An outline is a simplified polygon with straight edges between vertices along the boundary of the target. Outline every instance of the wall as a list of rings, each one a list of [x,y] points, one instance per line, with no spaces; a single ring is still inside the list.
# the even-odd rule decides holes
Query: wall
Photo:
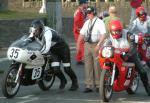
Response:
[[[30,25],[33,19],[21,19],[19,20],[0,20],[0,37],[1,35],[0,40],[0,48],[7,48],[13,41],[26,34],[27,36],[29,29]],[[45,18],[41,18],[44,20],[45,22]]]
[[[8,0],[0,0],[0,10],[6,10],[8,7]]]

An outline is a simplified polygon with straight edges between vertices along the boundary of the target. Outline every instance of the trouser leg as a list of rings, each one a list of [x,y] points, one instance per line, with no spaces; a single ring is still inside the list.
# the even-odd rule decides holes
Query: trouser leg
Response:
[[[59,79],[60,81],[60,86],[59,87],[60,89],[64,89],[67,82],[67,81],[63,73],[60,68],[60,61],[58,57],[59,56],[57,56],[53,54],[52,56],[51,67],[52,69],[53,67],[54,73]]]
[[[60,82],[59,89],[64,89],[66,84],[67,84],[67,81],[63,73],[60,69],[61,68],[54,68],[54,74],[59,78]]]
[[[52,52],[56,54],[54,55],[57,55],[62,62],[64,67],[64,70],[69,77],[70,77],[72,81],[72,85],[70,89],[68,89],[73,91],[78,89],[78,83],[77,78],[74,72],[71,68],[70,52],[70,50],[68,44],[64,43],[66,42],[61,42],[63,43],[60,43],[58,47],[53,49]]]
[[[141,80],[148,95],[150,96],[150,86],[148,82],[148,77],[147,74],[145,70],[148,69],[144,66],[141,65],[140,60],[137,56],[134,56],[132,59],[135,59],[134,61],[135,61],[135,64],[136,64],[136,68],[140,75]],[[136,58],[136,59],[135,58]]]
[[[148,77],[146,72],[141,72],[143,73],[140,73],[141,80],[143,83],[145,89],[148,95],[150,96],[150,86],[148,82]]]
[[[78,89],[79,88],[78,83],[78,81],[76,76],[74,72],[71,68],[72,67],[64,67],[64,69],[65,73],[69,76],[72,82],[72,84],[69,90],[74,91]]]
[[[92,55],[91,50],[91,48],[89,44],[87,43],[85,43],[85,58],[84,56],[85,64],[85,82],[86,88],[88,88],[92,89],[93,88],[94,80],[94,75],[93,77],[94,71],[94,64]]]

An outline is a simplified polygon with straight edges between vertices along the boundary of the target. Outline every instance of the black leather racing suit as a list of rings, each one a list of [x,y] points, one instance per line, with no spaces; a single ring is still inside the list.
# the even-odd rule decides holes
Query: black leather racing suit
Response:
[[[146,71],[145,71],[147,68],[141,64],[140,57],[139,59],[138,54],[139,56],[137,48],[137,43],[135,43],[135,39],[133,34],[129,32],[127,32],[127,36],[128,40],[130,43],[130,50],[127,54],[127,56],[129,59],[128,60],[135,63],[136,69],[140,75],[141,80],[148,95],[150,96],[150,86],[148,82],[148,77]]]
[[[74,72],[71,68],[70,52],[68,44],[66,43],[62,37],[58,35],[58,33],[54,30],[46,26],[45,25],[43,32],[42,31],[42,36],[40,38],[36,38],[33,36],[34,37],[28,36],[32,38],[32,40],[37,40],[42,46],[41,53],[43,54],[47,54],[51,53],[53,57],[52,61],[50,65],[53,69],[54,67],[54,72],[56,76],[60,79],[61,83],[59,87],[60,89],[64,89],[65,85],[66,85],[67,81],[64,75],[60,69],[60,64],[62,61],[65,73],[69,76],[72,81],[72,84],[70,89],[68,90],[72,90],[72,91],[77,89],[78,88],[78,84],[77,77]]]

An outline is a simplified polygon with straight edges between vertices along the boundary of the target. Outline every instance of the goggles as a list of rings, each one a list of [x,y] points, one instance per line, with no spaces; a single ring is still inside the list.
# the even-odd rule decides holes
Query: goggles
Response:
[[[144,11],[140,11],[142,12],[139,12],[138,16],[140,17],[145,16],[148,14]]]
[[[111,34],[114,35],[121,34],[121,30],[113,31],[115,30],[111,31]]]

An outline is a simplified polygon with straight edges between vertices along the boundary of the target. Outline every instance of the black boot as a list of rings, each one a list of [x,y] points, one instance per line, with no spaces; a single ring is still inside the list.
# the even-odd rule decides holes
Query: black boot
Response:
[[[54,69],[54,71],[55,75],[59,78],[61,83],[60,84],[59,89],[64,89],[66,84],[67,84],[67,81],[63,73],[60,69]]]
[[[149,97],[150,95],[150,86],[148,82],[148,80],[147,73],[145,71],[144,74],[143,72],[141,76],[140,74],[141,78],[141,79],[143,83],[145,90],[147,93]]]
[[[149,84],[144,86],[146,91],[149,97],[150,95],[150,85]]]
[[[72,84],[69,90],[72,91],[74,91],[78,89],[79,88],[78,83],[78,82],[77,78],[75,74],[71,68],[66,68],[64,69],[65,71],[68,75],[72,81]]]

